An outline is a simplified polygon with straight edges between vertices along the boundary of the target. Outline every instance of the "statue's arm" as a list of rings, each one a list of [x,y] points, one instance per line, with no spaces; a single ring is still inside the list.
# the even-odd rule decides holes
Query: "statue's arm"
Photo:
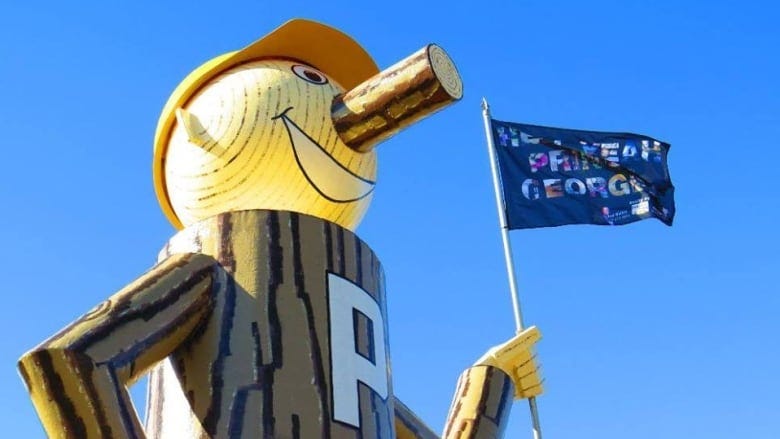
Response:
[[[533,346],[541,337],[537,328],[532,326],[506,342],[491,349],[470,368],[461,374],[449,413],[443,436],[444,439],[493,439],[503,437],[513,400],[534,397],[542,393],[542,388],[539,368],[532,351]]]
[[[518,334],[508,341],[492,348],[470,368],[463,372],[459,378],[456,391],[450,409],[442,439],[496,439],[502,437],[506,426],[513,400],[534,397],[542,393],[542,386],[539,367],[533,354],[533,346],[541,337],[539,330],[532,326]],[[397,397],[394,401],[395,409],[395,427],[397,439],[438,439],[437,435],[407,407]]]
[[[219,266],[213,258],[200,254],[178,254],[165,260],[104,302],[22,357],[18,366],[46,432],[52,438],[144,438],[143,428],[126,389],[154,364],[174,351],[208,316],[213,306],[212,286]]]

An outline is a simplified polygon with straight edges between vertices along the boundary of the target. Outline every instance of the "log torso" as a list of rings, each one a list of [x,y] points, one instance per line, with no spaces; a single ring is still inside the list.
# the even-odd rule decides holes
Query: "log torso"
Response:
[[[270,211],[244,211],[221,214],[186,228],[171,239],[159,256],[161,260],[179,252],[202,253],[213,256],[225,270],[215,281],[215,304],[212,314],[193,334],[188,341],[152,372],[149,384],[146,433],[150,438],[394,438],[392,386],[390,380],[383,273],[374,252],[351,232],[325,220],[294,213]]]

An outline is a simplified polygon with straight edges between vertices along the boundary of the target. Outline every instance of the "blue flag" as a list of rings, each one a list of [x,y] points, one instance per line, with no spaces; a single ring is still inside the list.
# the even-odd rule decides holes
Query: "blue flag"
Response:
[[[667,166],[667,156],[670,145],[647,136],[635,134],[586,131],[555,128],[491,120],[505,203],[508,229],[546,227],[574,224],[621,225],[653,217],[671,226],[675,212],[673,196],[674,192]]]

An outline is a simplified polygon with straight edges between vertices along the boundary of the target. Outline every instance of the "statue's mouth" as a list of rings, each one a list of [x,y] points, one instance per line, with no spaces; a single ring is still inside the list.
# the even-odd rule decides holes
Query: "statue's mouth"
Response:
[[[294,107],[289,107],[272,119],[281,119],[285,124],[296,161],[302,173],[314,189],[322,196],[330,201],[338,203],[346,203],[359,200],[369,195],[375,189],[375,182],[358,175],[336,160],[319,144],[296,125],[286,114]]]

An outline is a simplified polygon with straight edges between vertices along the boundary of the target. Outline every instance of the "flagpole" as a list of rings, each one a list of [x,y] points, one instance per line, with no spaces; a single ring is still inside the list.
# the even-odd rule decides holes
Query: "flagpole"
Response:
[[[505,210],[505,206],[500,186],[495,147],[490,122],[490,110],[486,99],[483,98],[482,105],[484,124],[490,159],[490,163],[496,200],[501,233],[512,301],[517,332],[521,332],[524,328],[522,314],[517,287],[511,244],[508,233],[508,229]],[[532,423],[534,439],[540,439],[542,438],[537,406],[535,397],[529,397],[529,407],[532,419]]]

